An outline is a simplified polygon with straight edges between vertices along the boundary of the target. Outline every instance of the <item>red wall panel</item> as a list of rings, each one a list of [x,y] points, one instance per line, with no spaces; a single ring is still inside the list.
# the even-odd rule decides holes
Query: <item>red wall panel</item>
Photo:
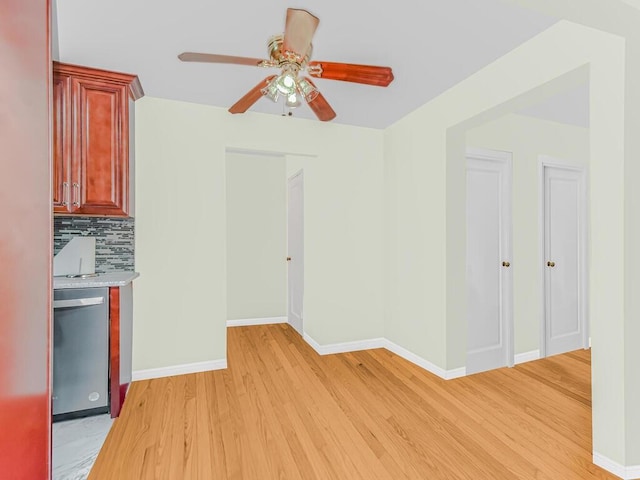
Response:
[[[49,361],[50,357],[52,221],[50,139],[50,112],[51,66],[49,48],[49,25],[50,5],[48,0],[0,0],[0,203],[2,210],[0,217],[0,478],[16,480],[44,480],[50,477],[50,427],[51,413]]]

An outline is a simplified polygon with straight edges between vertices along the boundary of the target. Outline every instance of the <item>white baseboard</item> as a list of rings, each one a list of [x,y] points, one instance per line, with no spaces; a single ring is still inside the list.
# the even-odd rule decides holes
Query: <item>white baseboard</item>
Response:
[[[386,339],[385,348],[391,352],[420,367],[441,378],[448,380],[465,376],[466,374],[466,368],[464,367],[450,370],[446,370],[428,361],[408,350]]]
[[[596,452],[593,452],[593,463],[608,471],[624,480],[634,480],[640,478],[640,465],[632,466],[624,466]]]
[[[196,373],[215,370],[226,369],[227,367],[227,360],[225,359],[178,365],[173,366],[140,370],[133,371],[132,376],[132,381],[136,381],[166,377],[185,374]]]
[[[231,320],[227,320],[227,327],[247,326],[262,325],[283,323],[287,323],[288,320],[286,316],[281,316],[277,317],[272,317],[252,318]]]
[[[466,370],[464,367],[451,370],[445,370],[392,342],[385,338],[377,338],[351,342],[321,345],[306,333],[304,333],[303,338],[318,354],[325,355],[358,351],[379,348],[384,348],[412,363],[442,378],[447,380],[461,377],[466,375]]]
[[[325,345],[321,345],[306,333],[304,333],[303,338],[318,354],[325,355],[358,351],[379,348],[384,348],[385,344],[385,338],[379,338],[357,341],[332,344]]]
[[[515,355],[514,360],[514,364],[519,364],[540,359],[540,350],[534,350],[525,352]]]
[[[466,375],[466,367],[459,367],[459,368],[448,370],[445,371],[445,375],[444,379],[447,380],[451,380],[457,378],[465,377]]]

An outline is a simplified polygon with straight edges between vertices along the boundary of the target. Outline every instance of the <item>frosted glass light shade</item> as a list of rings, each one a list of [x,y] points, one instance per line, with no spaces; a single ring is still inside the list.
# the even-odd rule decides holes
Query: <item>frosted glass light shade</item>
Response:
[[[298,80],[297,84],[298,90],[303,97],[307,103],[311,102],[319,95],[319,91],[308,81],[303,78]]]
[[[276,87],[281,94],[288,96],[295,93],[296,88],[296,84],[295,77],[289,72],[285,72],[275,79],[275,83]]]
[[[277,102],[279,97],[279,91],[276,84],[277,78],[273,80],[268,84],[268,85],[261,90],[261,93],[265,96],[272,100],[273,102]]]
[[[294,93],[290,95],[287,97],[286,106],[290,108],[294,108],[299,107],[301,103],[299,97],[298,99],[298,95],[294,92]]]

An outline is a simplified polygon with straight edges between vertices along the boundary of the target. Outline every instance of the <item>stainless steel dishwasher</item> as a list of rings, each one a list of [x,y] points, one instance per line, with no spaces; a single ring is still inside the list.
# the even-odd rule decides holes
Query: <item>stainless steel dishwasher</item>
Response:
[[[54,303],[53,400],[53,417],[54,421],[107,412],[109,407],[108,385],[109,371],[109,301],[108,288],[84,288],[82,289],[64,289],[54,290]]]

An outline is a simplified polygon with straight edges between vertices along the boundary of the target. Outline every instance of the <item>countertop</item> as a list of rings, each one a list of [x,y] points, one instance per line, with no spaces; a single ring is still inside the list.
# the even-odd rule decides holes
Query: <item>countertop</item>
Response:
[[[139,276],[139,273],[130,271],[118,272],[100,273],[97,277],[81,278],[69,278],[65,276],[57,277],[53,277],[53,289],[60,289],[81,288],[102,287],[120,287],[125,286]]]

